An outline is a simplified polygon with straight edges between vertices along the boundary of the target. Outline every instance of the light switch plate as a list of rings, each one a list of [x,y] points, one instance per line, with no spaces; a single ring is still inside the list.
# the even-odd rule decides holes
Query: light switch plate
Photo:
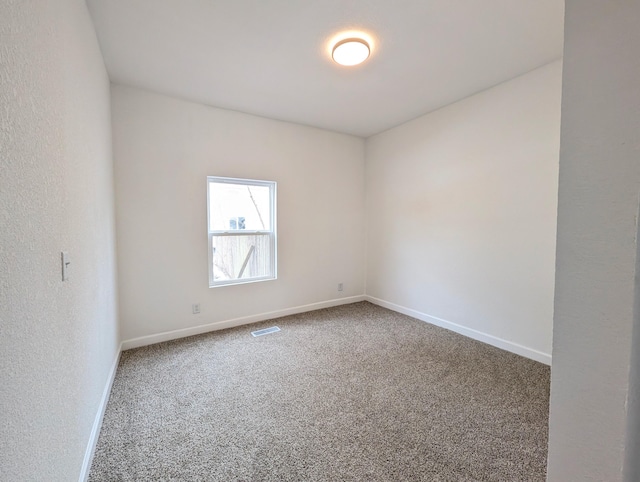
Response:
[[[68,252],[61,252],[61,256],[62,276],[62,281],[67,281],[69,278],[69,272],[68,274],[70,262]]]

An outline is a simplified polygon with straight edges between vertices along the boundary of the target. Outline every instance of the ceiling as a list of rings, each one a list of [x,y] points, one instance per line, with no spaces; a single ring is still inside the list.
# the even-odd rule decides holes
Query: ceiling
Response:
[[[134,86],[214,106],[366,137],[397,125],[562,57],[564,0],[87,0],[112,82]],[[356,67],[342,67],[331,61],[329,43],[336,34],[348,30],[361,30],[373,37],[372,54],[366,63]]]

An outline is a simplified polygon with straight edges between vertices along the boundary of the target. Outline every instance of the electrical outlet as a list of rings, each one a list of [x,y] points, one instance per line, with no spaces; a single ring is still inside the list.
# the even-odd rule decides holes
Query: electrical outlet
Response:
[[[192,305],[192,313],[195,314],[200,314],[200,304],[198,303]]]
[[[340,291],[343,291],[343,283],[339,283],[337,288],[339,292]]]

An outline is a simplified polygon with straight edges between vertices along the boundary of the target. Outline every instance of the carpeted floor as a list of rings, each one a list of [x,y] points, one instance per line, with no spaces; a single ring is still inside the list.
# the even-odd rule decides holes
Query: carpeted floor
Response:
[[[90,475],[90,481],[178,480],[188,481],[543,481],[546,473],[549,367],[368,303],[364,302],[282,318],[123,352],[109,402]],[[249,332],[276,325],[283,331],[254,339]]]

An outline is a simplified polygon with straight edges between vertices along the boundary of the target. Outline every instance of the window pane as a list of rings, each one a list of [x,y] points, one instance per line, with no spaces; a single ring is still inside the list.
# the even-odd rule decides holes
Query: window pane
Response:
[[[233,230],[271,230],[270,207],[270,186],[261,186],[210,181],[209,190],[209,225],[211,231],[220,230],[226,231]]]
[[[270,235],[262,235],[212,236],[212,245],[213,277],[214,281],[221,281],[272,276]]]

